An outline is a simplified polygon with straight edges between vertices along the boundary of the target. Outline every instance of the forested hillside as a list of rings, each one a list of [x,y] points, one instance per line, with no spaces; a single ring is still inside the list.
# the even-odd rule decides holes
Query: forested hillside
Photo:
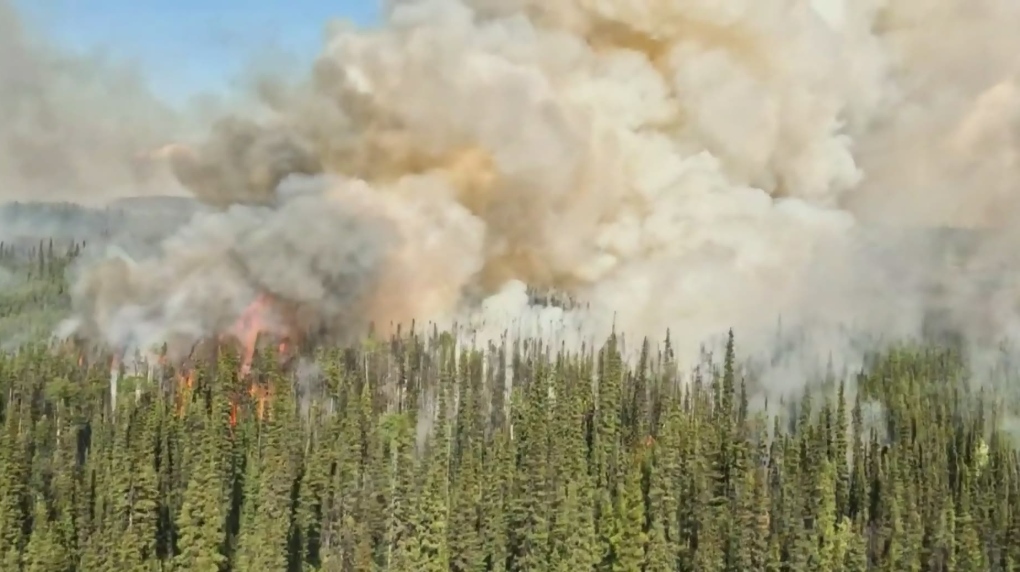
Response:
[[[84,247],[84,243],[72,241],[58,242],[49,240],[37,242],[16,241],[12,243],[0,241],[0,348],[12,350],[24,343],[47,338],[70,308],[65,273]]]
[[[184,371],[163,370],[152,380],[124,377],[116,404],[109,402],[109,360],[85,358],[71,349],[28,344],[0,359],[0,569],[47,572],[155,570],[222,571],[647,571],[1014,570],[1020,559],[1020,458],[1003,427],[1008,406],[991,393],[973,390],[958,356],[931,348],[897,348],[875,356],[867,372],[849,379],[821,379],[805,394],[755,411],[748,405],[761,389],[735,366],[739,343],[694,376],[678,375],[668,341],[646,341],[640,363],[627,367],[615,336],[598,348],[572,355],[533,341],[476,351],[459,347],[450,334],[407,332],[391,340],[370,340],[355,348],[319,348],[312,373],[282,367],[271,351],[260,353],[249,377],[239,377],[237,353],[225,346],[217,358]],[[3,253],[14,288],[3,288],[3,326],[46,322],[47,311],[67,303],[58,276],[81,246],[53,250],[47,245]]]

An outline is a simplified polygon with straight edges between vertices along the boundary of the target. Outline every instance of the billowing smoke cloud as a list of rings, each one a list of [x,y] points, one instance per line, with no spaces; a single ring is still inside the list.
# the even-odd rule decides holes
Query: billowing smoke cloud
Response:
[[[183,124],[173,111],[159,102],[147,89],[143,78],[136,69],[107,61],[101,55],[89,56],[71,54],[44,41],[22,21],[10,0],[0,0],[0,201],[19,200],[72,200],[78,202],[101,202],[112,197],[141,194],[181,192],[160,166],[147,158],[147,153],[175,135]]]
[[[269,296],[274,302],[265,328],[283,335],[292,329],[318,336],[329,334],[345,340],[366,330],[372,320],[393,315],[393,322],[431,303],[436,311],[451,307],[456,291],[430,303],[429,296],[443,295],[442,281],[453,277],[452,284],[464,283],[474,271],[458,261],[441,259],[454,248],[447,230],[436,240],[428,237],[434,228],[441,228],[450,219],[426,218],[431,187],[442,189],[441,182],[425,178],[400,181],[413,200],[391,200],[361,181],[322,179],[279,205],[235,204],[222,211],[200,213],[147,256],[132,257],[115,250],[114,255],[86,261],[75,286],[74,296],[80,317],[68,325],[117,349],[145,350],[165,342],[178,358],[203,337],[228,332],[247,307],[262,296]],[[416,299],[407,301],[400,296],[414,291]],[[433,293],[416,288],[419,281]]]
[[[801,0],[569,0],[421,0],[393,3],[384,26],[371,30],[335,29],[303,84],[265,83],[263,116],[226,118],[213,128],[206,143],[167,150],[174,173],[199,199],[221,210],[196,218],[152,256],[135,262],[111,260],[84,269],[75,295],[80,322],[108,343],[129,348],[175,335],[191,338],[219,331],[260,293],[268,293],[306,328],[337,332],[416,319],[454,321],[487,337],[511,327],[524,333],[554,331],[569,341],[604,335],[614,328],[631,336],[662,336],[668,327],[681,357],[695,359],[701,343],[733,326],[747,349],[776,349],[777,331],[788,332],[801,350],[775,367],[782,373],[827,354],[860,355],[856,332],[882,332],[892,337],[917,336],[938,307],[946,324],[978,341],[1010,333],[1015,291],[993,281],[1013,258],[1008,229],[1016,213],[1018,90],[1020,4],[1009,0]],[[523,284],[569,292],[584,305],[574,310],[531,306]],[[922,227],[982,227],[966,248]]]

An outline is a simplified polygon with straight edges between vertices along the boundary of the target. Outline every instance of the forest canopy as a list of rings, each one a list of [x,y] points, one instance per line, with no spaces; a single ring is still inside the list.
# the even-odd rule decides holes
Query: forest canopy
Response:
[[[976,385],[960,353],[946,346],[898,345],[870,356],[866,369],[816,379],[795,394],[766,396],[756,378],[739,365],[739,335],[693,373],[677,370],[669,337],[645,341],[638,361],[625,361],[616,334],[600,345],[572,353],[531,339],[474,349],[449,333],[419,328],[345,347],[318,347],[311,356],[286,361],[274,346],[259,349],[248,372],[241,373],[237,347],[225,345],[203,360],[135,376],[120,364],[118,391],[111,393],[111,358],[34,341],[68,305],[63,273],[84,246],[44,242],[0,251],[5,271],[0,307],[4,339],[20,339],[0,359],[0,569],[33,571],[178,570],[596,571],[701,571],[1014,570],[1020,556],[1020,462],[1012,435],[1017,403],[1007,377]]]

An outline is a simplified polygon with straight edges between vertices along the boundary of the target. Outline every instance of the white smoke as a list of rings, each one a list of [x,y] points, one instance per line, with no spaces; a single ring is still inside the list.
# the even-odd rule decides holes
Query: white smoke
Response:
[[[195,220],[155,256],[136,265],[86,268],[76,300],[85,322],[111,342],[207,332],[222,325],[261,289],[304,307],[328,328],[438,319],[495,339],[508,328],[524,333],[545,332],[575,343],[617,331],[660,339],[668,328],[681,358],[694,362],[703,343],[734,328],[745,351],[773,349],[778,323],[801,339],[797,355],[776,366],[784,374],[834,353],[851,363],[861,352],[850,331],[914,337],[922,331],[932,280],[945,287],[953,325],[976,339],[993,338],[1013,328],[1013,290],[974,294],[945,269],[943,247],[927,234],[916,240],[906,229],[918,226],[984,227],[981,246],[966,258],[988,266],[1012,261],[1006,229],[1016,212],[1017,141],[1020,4],[1007,0],[818,0],[571,0],[557,3],[520,0],[420,0],[392,3],[384,26],[373,30],[334,29],[305,83],[265,83],[266,120],[224,120],[204,144],[173,154],[174,171],[201,200],[227,209]],[[531,306],[523,284],[566,290],[584,304],[583,310]],[[275,189],[293,174],[318,176],[323,186],[285,194]],[[382,224],[338,224],[367,209]],[[481,306],[464,304],[480,292]],[[148,308],[145,320],[129,308]]]

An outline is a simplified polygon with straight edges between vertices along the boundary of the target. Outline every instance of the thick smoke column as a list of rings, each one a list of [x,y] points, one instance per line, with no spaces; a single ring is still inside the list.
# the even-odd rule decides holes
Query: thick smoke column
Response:
[[[631,335],[660,337],[668,327],[683,356],[694,358],[703,340],[736,327],[747,348],[767,348],[774,340],[779,316],[786,329],[810,332],[811,346],[854,354],[845,329],[919,335],[926,314],[932,275],[948,286],[955,327],[999,335],[1009,324],[988,325],[982,315],[1011,316],[1013,291],[997,296],[970,293],[943,270],[942,247],[902,232],[911,226],[1000,226],[1011,222],[1016,208],[1018,88],[1020,5],[1010,0],[863,1],[685,0],[531,2],[523,0],[422,0],[393,3],[385,26],[376,30],[334,29],[306,81],[295,86],[266,82],[264,118],[224,118],[203,143],[168,150],[173,172],[201,200],[221,210],[196,219],[153,256],[136,263],[112,260],[84,269],[75,298],[83,328],[111,344],[132,347],[174,335],[191,338],[219,331],[260,293],[268,293],[305,328],[336,333],[415,319],[457,320],[491,337],[510,327],[556,331],[575,340],[604,334],[614,327]],[[530,307],[522,284],[568,291],[587,305],[584,311]],[[1008,233],[991,230],[972,259],[991,267],[1010,258]],[[312,176],[303,191],[285,191]],[[481,295],[481,307],[464,304]]]

